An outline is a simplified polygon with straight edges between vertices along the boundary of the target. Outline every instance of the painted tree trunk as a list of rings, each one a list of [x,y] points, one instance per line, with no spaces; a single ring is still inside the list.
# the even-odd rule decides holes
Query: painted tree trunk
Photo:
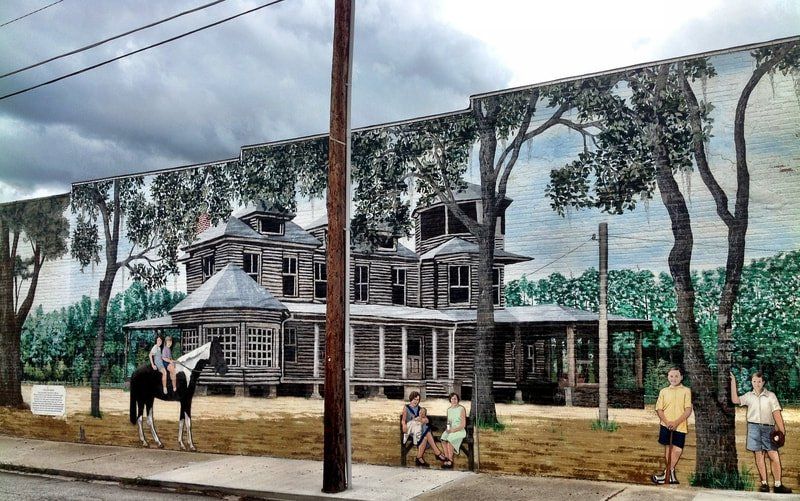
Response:
[[[101,417],[100,410],[100,381],[102,374],[102,370],[104,350],[104,344],[106,329],[107,310],[110,299],[113,279],[116,272],[108,269],[114,265],[107,265],[106,277],[100,282],[99,293],[99,305],[96,326],[97,333],[95,341],[92,372],[91,377],[91,415],[94,417]]]
[[[0,401],[0,405],[4,406],[17,407],[21,406],[23,402],[21,391],[22,368],[20,356],[20,328],[18,324],[14,304],[13,269],[13,257],[8,253],[11,245],[9,227],[0,219],[0,248],[2,252],[0,266],[0,348]]]
[[[474,359],[474,375],[472,404],[470,415],[474,422],[490,425],[497,423],[496,407],[493,395],[494,355],[494,337],[495,332],[494,309],[492,294],[492,275],[494,260],[495,234],[496,222],[494,160],[497,143],[494,122],[490,118],[480,132],[480,163],[482,198],[483,205],[479,231],[476,235],[480,251],[477,274],[479,289],[477,308],[476,337]]]
[[[683,341],[684,351],[684,363],[691,386],[695,416],[697,444],[696,455],[696,473],[702,475],[713,470],[724,471],[735,474],[738,470],[734,422],[724,411],[717,400],[717,392],[701,345],[694,311],[695,301],[695,292],[691,279],[691,263],[693,247],[693,236],[688,208],[673,174],[666,145],[661,134],[661,124],[654,127],[653,142],[656,165],[656,179],[662,200],[670,217],[674,243],[668,258],[670,272],[674,280],[677,305],[676,318]]]

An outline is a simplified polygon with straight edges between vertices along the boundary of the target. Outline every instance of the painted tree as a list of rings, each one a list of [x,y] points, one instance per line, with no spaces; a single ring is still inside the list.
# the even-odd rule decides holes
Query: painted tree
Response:
[[[367,131],[359,137],[369,146],[362,150],[354,143],[354,166],[359,184],[356,196],[368,214],[371,207],[379,207],[385,212],[387,202],[398,205],[410,183],[402,183],[412,178],[421,206],[438,199],[464,225],[475,239],[480,250],[478,269],[477,334],[475,343],[472,418],[481,423],[492,424],[497,422],[492,389],[493,378],[494,314],[492,282],[497,223],[507,207],[507,184],[524,145],[556,127],[566,127],[579,133],[589,142],[589,130],[598,124],[594,120],[598,110],[614,109],[617,97],[607,91],[617,82],[614,75],[541,87],[537,87],[475,98],[468,111],[434,119]],[[464,188],[470,153],[477,144],[482,202],[476,219],[468,216],[457,203],[455,194]]]
[[[0,347],[0,406],[20,406],[23,402],[21,392],[22,367],[20,357],[20,338],[22,327],[32,307],[42,267],[45,261],[59,258],[67,251],[68,223],[63,214],[69,200],[65,195],[47,198],[0,205]],[[20,297],[21,285],[27,282],[27,290],[24,297]],[[29,252],[22,253],[23,246],[29,247]]]
[[[596,137],[596,149],[584,152],[578,160],[552,172],[548,191],[554,209],[563,215],[566,207],[593,208],[616,215],[635,208],[638,199],[650,199],[657,189],[670,218],[674,242],[668,260],[677,302],[677,321],[684,345],[684,362],[693,388],[697,427],[697,470],[699,483],[720,471],[736,478],[738,470],[734,436],[734,410],[728,398],[727,374],[731,364],[731,318],[740,283],[748,218],[749,182],[744,131],[745,117],[750,95],[763,76],[778,71],[797,71],[800,52],[797,41],[753,51],[755,68],[739,96],[734,119],[734,141],[736,152],[736,193],[733,211],[729,206],[728,198],[709,168],[705,148],[710,136],[710,104],[696,98],[690,82],[713,77],[716,72],[707,59],[662,64],[626,72],[624,82],[629,96],[616,109],[604,108],[602,130]],[[719,304],[716,360],[717,367],[716,382],[702,349],[695,312],[696,294],[690,270],[694,240],[688,206],[675,176],[692,169],[697,167],[703,181],[715,200],[717,213],[728,229],[728,252],[725,281]]]
[[[148,185],[141,176],[74,185],[71,202],[73,211],[77,216],[77,223],[72,235],[71,252],[83,269],[93,263],[100,264],[102,250],[104,269],[98,292],[99,307],[95,327],[96,334],[93,352],[91,382],[91,416],[100,417],[100,384],[103,367],[108,308],[114,281],[120,269],[126,269],[132,278],[152,288],[162,286],[167,277],[178,272],[179,246],[189,244],[195,235],[198,217],[206,212],[214,223],[230,214],[230,184],[227,177],[234,168],[223,164],[217,166],[168,172],[155,176]]]

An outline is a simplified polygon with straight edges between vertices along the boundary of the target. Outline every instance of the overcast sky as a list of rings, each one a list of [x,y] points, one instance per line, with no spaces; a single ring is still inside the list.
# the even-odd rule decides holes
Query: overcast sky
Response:
[[[211,29],[60,82],[0,102],[0,202],[69,191],[70,182],[123,173],[158,169],[235,157],[243,145],[325,132],[328,122],[333,0],[289,0]],[[794,35],[800,32],[800,2],[795,0],[727,1],[675,0],[668,2],[617,1],[583,2],[561,0],[556,2],[442,0],[357,0],[352,122],[355,127],[466,108],[471,94]],[[4,73],[200,5],[211,0],[178,0],[169,2],[67,0],[0,29],[0,73]],[[216,6],[86,52],[0,80],[0,94],[5,95],[260,5],[262,1],[228,0]],[[45,5],[51,0],[5,0],[0,3],[0,24]]]

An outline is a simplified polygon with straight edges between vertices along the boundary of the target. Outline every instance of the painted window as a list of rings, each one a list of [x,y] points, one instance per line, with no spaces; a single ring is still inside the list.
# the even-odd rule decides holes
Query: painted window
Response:
[[[282,274],[282,290],[284,296],[293,297],[298,296],[297,285],[297,257],[283,257]]]
[[[421,212],[419,216],[421,240],[425,240],[446,234],[449,235],[468,234],[469,230],[451,211],[443,206],[439,206]],[[477,207],[475,202],[465,202],[459,204],[459,208],[468,216],[473,220],[477,220]]]
[[[284,347],[284,358],[286,362],[297,362],[297,345],[296,328],[285,328]]]
[[[392,268],[392,303],[398,305],[406,305],[406,269],[402,268]]]
[[[449,303],[454,304],[469,303],[470,293],[470,266],[449,266]]]
[[[327,265],[323,262],[314,262],[314,299],[325,299],[327,294]]]
[[[460,219],[448,209],[447,223],[448,227],[447,233],[451,235],[456,234],[465,234],[470,232]],[[470,202],[468,203],[463,203],[459,204],[459,208],[468,216],[473,220],[477,220],[477,211],[475,202]]]
[[[208,280],[214,274],[215,264],[215,259],[214,254],[202,257],[202,262],[201,260],[202,268],[202,281],[204,282]]]
[[[227,366],[239,366],[238,343],[238,326],[220,326],[218,327],[209,327],[205,328],[205,339],[219,338]]]
[[[262,327],[248,327],[247,332],[247,366],[272,367],[276,367],[274,335],[274,329]]]
[[[355,266],[355,272],[354,289],[355,301],[367,302],[369,298],[369,270],[368,266],[365,266]]]
[[[377,239],[377,248],[380,250],[396,250],[395,241],[394,237],[390,236],[378,236]]]
[[[259,232],[263,234],[273,234],[282,235],[284,232],[284,226],[283,222],[275,219],[266,217],[261,217],[263,218],[259,218]]]
[[[421,239],[426,240],[437,236],[444,235],[446,232],[445,210],[443,206],[439,206],[424,211],[420,213],[420,225]]]
[[[496,305],[501,305],[501,297],[500,290],[501,292],[500,283],[500,268],[493,268],[492,273],[492,282],[493,304]]]
[[[253,279],[257,283],[259,283],[260,259],[260,254],[256,253],[246,252],[243,255],[243,269],[245,273]]]
[[[199,334],[197,329],[181,329],[181,338],[182,350],[184,354],[189,352],[199,347],[200,345],[200,339]]]

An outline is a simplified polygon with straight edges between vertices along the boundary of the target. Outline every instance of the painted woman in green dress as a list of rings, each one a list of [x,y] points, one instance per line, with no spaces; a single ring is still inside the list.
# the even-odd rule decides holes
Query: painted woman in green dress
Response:
[[[452,468],[453,464],[454,454],[459,454],[461,444],[466,435],[466,411],[464,407],[459,404],[460,399],[458,394],[452,392],[449,396],[450,406],[447,412],[447,429],[441,436],[441,440],[443,444],[444,453],[448,460],[443,463],[443,468]]]

